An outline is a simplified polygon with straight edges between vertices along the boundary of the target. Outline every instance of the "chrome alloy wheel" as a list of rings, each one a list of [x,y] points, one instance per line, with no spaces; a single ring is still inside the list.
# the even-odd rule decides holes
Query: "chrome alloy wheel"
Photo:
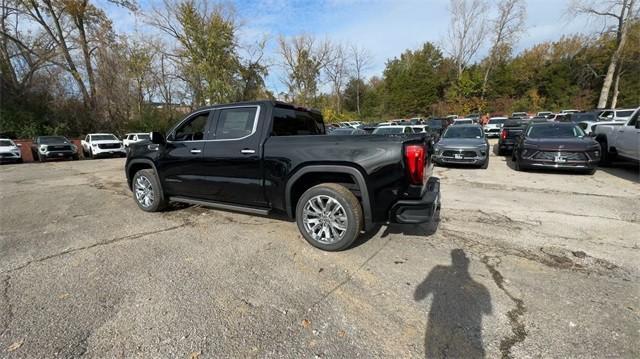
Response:
[[[143,176],[139,176],[136,180],[134,186],[135,193],[136,199],[143,207],[148,208],[153,204],[154,200],[154,190],[150,181],[147,177]]]
[[[317,195],[308,200],[303,209],[303,221],[306,232],[315,240],[322,243],[329,244],[335,243],[343,238],[348,228],[348,221],[346,213],[341,204],[333,198],[325,195]]]

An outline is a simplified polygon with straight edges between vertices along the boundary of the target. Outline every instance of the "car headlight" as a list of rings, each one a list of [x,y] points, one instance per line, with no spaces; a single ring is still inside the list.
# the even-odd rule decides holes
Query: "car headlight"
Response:
[[[41,152],[45,152],[47,150],[47,146],[45,145],[40,145],[39,149]]]
[[[92,143],[91,146],[93,147],[97,147],[98,145],[94,143]]]
[[[72,149],[75,153],[77,150],[77,146],[75,144],[71,144]]]

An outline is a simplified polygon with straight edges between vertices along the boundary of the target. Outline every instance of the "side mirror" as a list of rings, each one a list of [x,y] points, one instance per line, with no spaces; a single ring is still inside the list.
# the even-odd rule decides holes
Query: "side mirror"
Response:
[[[160,145],[164,145],[166,142],[166,140],[163,134],[159,132],[151,132],[150,135],[150,139],[152,143]]]

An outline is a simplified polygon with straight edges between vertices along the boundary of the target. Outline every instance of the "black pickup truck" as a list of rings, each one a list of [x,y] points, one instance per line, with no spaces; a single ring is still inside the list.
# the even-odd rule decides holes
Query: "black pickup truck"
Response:
[[[150,141],[137,143],[130,147],[125,167],[127,180],[136,202],[142,210],[151,212],[163,210],[169,200],[261,215],[279,212],[295,219],[301,233],[309,243],[319,248],[332,251],[345,249],[364,231],[373,228],[374,224],[391,222],[411,224],[429,222],[440,207],[439,179],[431,176],[432,166],[428,141],[423,135],[389,136],[372,135],[358,136],[327,136],[320,112],[276,101],[258,101],[206,107],[193,112],[164,135],[153,131]]]
[[[512,153],[513,150],[518,138],[523,132],[527,125],[525,121],[519,118],[508,118],[504,123],[500,133],[498,144],[498,155],[501,156]]]

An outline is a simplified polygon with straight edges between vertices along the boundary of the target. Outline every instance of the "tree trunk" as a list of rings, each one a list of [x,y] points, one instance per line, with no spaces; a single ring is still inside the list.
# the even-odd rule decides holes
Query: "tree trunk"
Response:
[[[86,36],[86,32],[84,24],[84,16],[87,3],[85,0],[83,3],[83,10],[76,14],[74,18],[74,21],[79,31],[80,43],[82,50],[88,80],[89,84],[89,103],[91,111],[95,111],[97,106],[96,103],[96,91],[95,78],[91,61],[91,57],[89,49],[88,41]]]
[[[492,68],[492,63],[493,63],[492,59],[489,59],[489,63],[487,65],[484,76],[483,81],[481,92],[481,100],[484,100],[485,95],[490,72]]]
[[[356,85],[356,102],[358,117],[359,120],[361,115],[360,106],[360,89],[359,82],[360,84],[360,80],[358,77]]]
[[[626,18],[631,16],[629,11],[626,9],[633,9],[634,0],[631,0],[629,4],[625,1],[623,5],[619,19],[618,32],[617,38],[618,42],[616,49],[611,58],[603,84],[598,103],[598,108],[605,108],[607,104],[611,87],[615,73],[628,37],[628,29],[630,21],[631,20]]]
[[[621,69],[622,67],[622,61],[620,61],[620,65],[618,67],[618,71],[616,71],[615,79],[614,81],[613,88],[613,92],[611,104],[611,109],[615,109],[617,105],[617,100],[619,93],[619,84],[621,76],[623,72]]]

